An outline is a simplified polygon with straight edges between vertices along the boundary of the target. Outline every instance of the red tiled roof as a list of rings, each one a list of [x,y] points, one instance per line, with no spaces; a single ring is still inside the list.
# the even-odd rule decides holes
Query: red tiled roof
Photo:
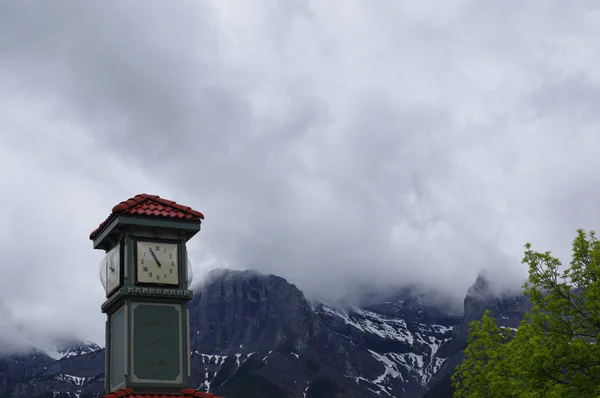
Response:
[[[213,394],[202,392],[189,388],[184,389],[178,394],[137,394],[130,388],[125,388],[123,389],[117,390],[104,396],[103,398],[122,398],[126,397],[145,398],[162,398],[185,397],[208,398],[224,398]]]
[[[90,235],[90,240],[93,240],[97,235],[106,225],[111,219],[117,215],[141,215],[173,219],[198,220],[204,219],[203,214],[186,206],[177,203],[173,201],[161,198],[156,195],[151,195],[143,193],[135,196],[114,206],[111,215],[94,230]]]

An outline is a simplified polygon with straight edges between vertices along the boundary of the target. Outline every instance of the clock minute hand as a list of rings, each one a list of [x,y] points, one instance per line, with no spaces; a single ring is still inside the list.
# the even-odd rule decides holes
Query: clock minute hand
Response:
[[[161,267],[162,266],[160,262],[152,249],[150,247],[150,252],[152,256],[156,263],[157,263],[158,267]]]

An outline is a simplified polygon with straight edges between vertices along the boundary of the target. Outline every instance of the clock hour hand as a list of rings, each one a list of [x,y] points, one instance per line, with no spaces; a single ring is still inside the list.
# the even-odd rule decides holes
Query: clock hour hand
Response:
[[[149,248],[150,250],[150,252],[152,256],[156,263],[157,263],[158,267],[161,267],[162,266],[160,262],[152,249],[153,248]]]

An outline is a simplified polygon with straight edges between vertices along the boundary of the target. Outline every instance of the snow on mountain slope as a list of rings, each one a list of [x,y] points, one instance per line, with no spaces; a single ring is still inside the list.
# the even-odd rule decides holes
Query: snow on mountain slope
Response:
[[[90,341],[69,340],[67,341],[58,341],[52,344],[51,348],[43,349],[44,352],[53,359],[58,360],[92,353],[103,349],[100,346]]]
[[[62,355],[61,359],[65,358],[69,358],[75,356],[83,355],[87,354],[92,353],[101,349],[101,347],[94,343],[88,341],[81,344],[66,348],[58,352]]]
[[[319,310],[341,318],[346,324],[354,327],[362,332],[373,334],[385,339],[405,341],[412,345],[413,341],[413,336],[408,329],[406,323],[403,319],[399,319],[389,318],[383,315],[369,311],[356,308],[349,314],[328,304],[323,304]]]
[[[316,314],[331,328],[337,333],[351,340],[354,345],[366,349],[375,360],[381,364],[381,371],[376,377],[368,378],[363,375],[353,378],[358,383],[371,385],[370,389],[380,395],[395,396],[394,391],[400,388],[405,392],[409,389],[413,391],[426,385],[440,368],[445,359],[437,356],[439,348],[451,338],[454,319],[439,319],[445,324],[427,323],[421,317],[426,310],[406,311],[403,307],[403,302],[399,301],[382,309],[351,308],[344,310],[325,303],[316,308]]]
[[[318,338],[328,344],[311,349],[311,343],[303,348],[293,345],[278,345],[275,351],[266,344],[261,351],[249,352],[245,344],[233,342],[227,347],[222,347],[217,351],[210,350],[210,346],[192,352],[193,386],[201,390],[212,390],[228,384],[232,380],[239,380],[240,375],[250,372],[254,375],[266,374],[288,386],[297,384],[302,397],[307,385],[311,383],[310,369],[318,363],[336,373],[345,380],[349,380],[377,395],[393,397],[416,396],[440,367],[445,359],[437,356],[438,348],[450,338],[456,320],[447,314],[439,316],[419,303],[410,306],[399,300],[381,308],[375,307],[344,309],[325,303],[314,306],[312,310],[320,333]],[[243,366],[251,358],[255,358],[248,368]]]
[[[254,355],[256,353],[243,354],[239,353],[232,355],[224,355],[206,354],[195,351],[191,353],[192,360],[194,361],[194,373],[197,375],[202,375],[198,378],[202,380],[196,388],[200,390],[210,391],[211,385],[227,361],[235,363],[235,367],[234,371],[237,371],[245,361]]]

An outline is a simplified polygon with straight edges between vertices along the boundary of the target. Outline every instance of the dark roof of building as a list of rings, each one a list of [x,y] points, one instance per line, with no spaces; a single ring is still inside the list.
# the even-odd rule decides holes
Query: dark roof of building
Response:
[[[190,207],[179,204],[173,201],[161,198],[156,195],[151,195],[143,193],[135,196],[114,206],[111,213],[107,219],[100,224],[98,228],[91,232],[89,240],[93,240],[114,217],[118,215],[138,215],[155,217],[160,218],[189,220],[194,221],[203,220],[204,216],[201,212],[194,210]]]
[[[122,398],[126,397],[137,398],[170,398],[179,397],[212,398],[224,398],[213,394],[202,392],[189,388],[183,389],[180,393],[176,394],[139,394],[135,393],[133,389],[129,388],[122,388],[124,389],[117,390],[104,396],[104,398]]]

